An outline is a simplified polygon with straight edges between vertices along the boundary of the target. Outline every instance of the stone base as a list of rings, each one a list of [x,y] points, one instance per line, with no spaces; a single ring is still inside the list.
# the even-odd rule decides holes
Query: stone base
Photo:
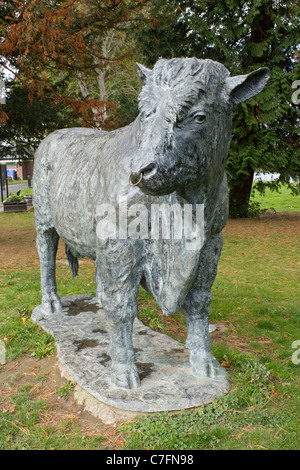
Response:
[[[116,425],[130,420],[138,416],[145,415],[148,413],[137,412],[125,410],[107,405],[96,398],[80,386],[78,383],[74,382],[73,378],[68,372],[61,362],[58,361],[58,366],[61,376],[75,385],[73,392],[74,396],[74,399],[76,403],[83,406],[84,410],[89,412],[95,417],[101,420],[104,424],[109,425]]]
[[[77,383],[83,389],[81,393],[82,401],[93,403],[94,408],[98,404],[99,415],[103,414],[104,404],[109,412],[106,422],[110,424],[123,409],[124,418],[133,416],[129,412],[145,413],[163,411],[176,411],[189,408],[194,408],[211,401],[216,397],[226,394],[229,390],[229,382],[225,377],[217,380],[209,378],[201,379],[193,376],[189,362],[189,351],[180,343],[166,335],[152,330],[137,319],[134,323],[133,341],[135,353],[135,362],[138,368],[141,382],[140,387],[129,390],[115,387],[110,380],[111,374],[111,360],[107,353],[109,339],[104,311],[99,306],[95,298],[90,296],[72,296],[61,298],[64,313],[45,316],[40,305],[33,310],[32,319],[56,339],[58,358],[62,365],[64,375],[69,374],[71,379]]]

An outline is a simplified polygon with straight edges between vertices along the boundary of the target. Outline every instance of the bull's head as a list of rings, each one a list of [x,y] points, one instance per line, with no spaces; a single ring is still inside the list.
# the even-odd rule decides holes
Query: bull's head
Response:
[[[145,83],[139,98],[140,120],[140,139],[137,152],[133,160],[129,181],[131,185],[137,185],[145,194],[156,195],[167,194],[188,187],[207,186],[217,175],[224,172],[231,138],[232,110],[233,105],[249,99],[259,93],[267,83],[270,74],[269,69],[263,67],[247,75],[231,77],[229,72],[222,64],[209,60],[194,59],[175,59],[158,61],[152,71],[138,63],[138,73]]]

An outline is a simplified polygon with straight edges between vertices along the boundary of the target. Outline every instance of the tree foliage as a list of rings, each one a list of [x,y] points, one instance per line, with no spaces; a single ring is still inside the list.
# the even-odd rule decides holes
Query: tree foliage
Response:
[[[72,126],[80,125],[80,121],[75,119],[71,112],[65,109],[61,103],[52,103],[48,97],[41,99],[35,94],[30,102],[28,98],[28,90],[20,85],[21,84],[8,84],[10,90],[6,101],[5,108],[7,116],[7,124],[0,126],[0,142],[2,142],[0,154],[2,158],[12,158],[17,157],[20,159],[32,158],[34,153],[42,139],[49,133],[60,128],[66,127],[67,123]]]
[[[159,58],[169,59],[173,57],[181,57],[191,55],[187,48],[187,40],[188,24],[180,19],[183,11],[180,5],[180,1],[174,0],[152,0],[151,4],[148,8],[148,20],[144,23],[142,28],[136,34],[136,39],[141,57],[143,57],[144,65],[149,67],[153,66]]]
[[[7,68],[13,67],[18,70],[17,79],[23,87],[29,89],[29,98],[31,102],[34,96],[51,100],[55,105],[59,102],[73,111],[74,115],[81,117],[83,124],[93,126],[103,127],[110,111],[115,106],[106,88],[110,73],[130,51],[126,45],[126,34],[133,29],[138,28],[142,21],[144,8],[149,0],[64,0],[58,1],[46,0],[42,2],[37,0],[13,0],[0,2],[1,20],[0,32],[2,39],[0,46],[0,65]]]

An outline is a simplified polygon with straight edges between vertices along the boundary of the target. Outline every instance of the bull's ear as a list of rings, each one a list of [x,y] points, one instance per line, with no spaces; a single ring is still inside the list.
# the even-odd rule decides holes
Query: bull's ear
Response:
[[[151,74],[152,71],[146,67],[138,63],[137,64],[137,71],[140,78],[145,82],[146,82],[147,76]]]
[[[268,81],[270,77],[270,70],[266,67],[262,67],[257,70],[252,72],[247,75],[242,75],[234,77],[230,77],[226,79],[225,86],[225,91],[227,95],[230,99],[233,104],[237,104],[242,102],[256,95],[263,90]]]

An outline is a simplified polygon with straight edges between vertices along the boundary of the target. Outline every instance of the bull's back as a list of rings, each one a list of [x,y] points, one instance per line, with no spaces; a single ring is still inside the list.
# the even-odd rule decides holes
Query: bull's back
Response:
[[[85,142],[87,138],[98,135],[98,131],[92,129],[78,128],[74,128],[72,129],[63,129],[53,132],[41,142],[36,152],[34,162],[34,173],[33,177],[34,181],[33,192],[33,198],[37,207],[46,202],[46,199],[48,204],[52,196],[49,192],[56,177],[57,173],[61,167],[72,166],[72,157],[68,157],[69,148],[80,143]]]
[[[48,136],[40,145],[35,156],[33,200],[35,209],[35,218],[37,229],[41,226],[45,227],[54,227],[60,236],[69,245],[74,247],[74,251],[83,256],[92,256],[91,248],[94,244],[93,235],[93,199],[97,182],[97,155],[99,158],[99,152],[87,152],[87,147],[101,147],[101,143],[107,133],[91,129],[79,128],[65,129],[57,131]]]

